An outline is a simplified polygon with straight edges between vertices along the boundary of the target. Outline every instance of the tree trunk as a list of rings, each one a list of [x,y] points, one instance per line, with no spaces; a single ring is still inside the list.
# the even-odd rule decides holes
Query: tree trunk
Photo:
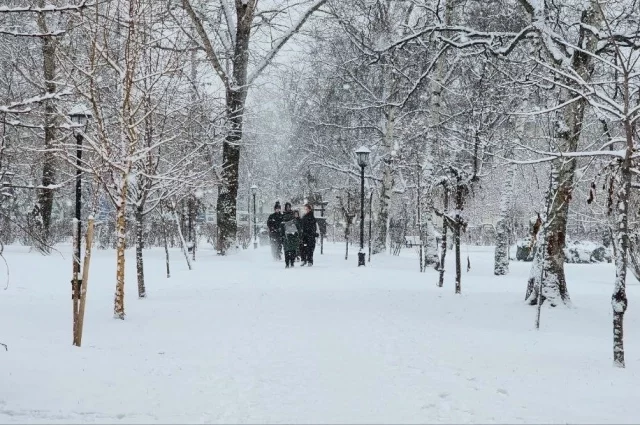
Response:
[[[508,223],[509,221],[509,211],[511,206],[514,188],[513,182],[515,174],[515,165],[510,164],[507,169],[507,173],[505,179],[505,185],[500,204],[500,216],[496,228],[496,241],[494,271],[494,275],[504,275],[508,273],[509,269],[509,239],[510,231]]]
[[[166,273],[167,278],[170,278],[170,270],[169,251],[168,247],[167,234],[166,223],[162,207],[160,207],[161,226],[162,232],[163,241],[165,253]]]
[[[188,212],[188,236],[189,248],[191,249],[192,259],[194,262],[196,259],[196,233],[197,205],[197,201],[195,197],[190,197],[187,202]]]
[[[575,158],[560,158],[552,162],[552,180],[551,189],[547,196],[549,215],[546,219],[547,226],[541,246],[546,247],[545,259],[542,265],[545,281],[539,284],[540,274],[533,271],[527,287],[527,299],[531,305],[535,305],[538,299],[537,288],[542,287],[541,302],[548,300],[553,307],[563,303],[570,306],[571,302],[565,279],[564,266],[565,259],[564,252],[569,204],[572,196],[576,162]],[[577,150],[583,124],[583,120],[588,101],[585,96],[567,105],[558,116],[556,126],[556,144],[559,152],[573,152]],[[571,63],[572,72],[577,73],[587,84],[591,79],[593,64],[592,52],[597,48],[598,41],[589,29],[581,28],[577,45],[584,46],[583,51],[575,50]],[[581,21],[589,28],[600,28],[602,24],[602,16],[597,0],[591,0],[590,6],[582,13]],[[576,95],[568,89],[562,89],[559,104],[566,103]],[[570,80],[566,83],[572,85]]]
[[[442,237],[441,246],[441,255],[439,263],[439,276],[438,287],[442,288],[444,280],[444,274],[446,269],[445,264],[447,249],[447,238],[448,226],[446,221],[443,217]],[[449,194],[447,186],[444,189],[444,213],[447,214],[449,206]]]
[[[247,73],[249,62],[249,44],[253,19],[256,7],[255,2],[250,5],[246,2],[236,1],[236,12],[238,16],[233,61],[233,72],[231,84],[226,90],[226,110],[228,130],[223,145],[222,176],[222,183],[219,187],[217,203],[218,249],[219,254],[225,254],[228,249],[236,244],[237,222],[237,204],[240,152],[243,135],[243,120],[248,91],[247,82]]]
[[[426,181],[432,181],[435,179],[434,172],[434,165],[440,156],[440,135],[438,130],[441,124],[443,108],[442,101],[442,93],[445,85],[446,73],[446,54],[444,53],[438,57],[435,66],[434,75],[431,81],[429,89],[430,94],[429,103],[429,112],[427,119],[429,130],[426,149],[428,158],[424,168]],[[437,243],[433,221],[433,197],[427,196],[425,220],[426,222],[426,234],[425,238],[426,246],[425,258],[427,267],[438,267],[439,263],[437,248]],[[442,23],[450,26],[454,19],[454,0],[445,0],[442,17]],[[446,48],[444,43],[436,43],[439,49]]]
[[[143,222],[144,218],[142,207],[137,206],[135,214],[136,224],[136,266],[137,274],[138,294],[139,298],[146,298],[146,291],[144,277],[143,250],[143,246],[144,240],[143,236],[144,224]]]
[[[455,217],[454,236],[455,252],[456,270],[455,293],[460,295],[461,291],[461,254],[460,250],[461,246],[461,232],[463,224],[462,214],[464,194],[463,191],[463,185],[462,187],[459,182],[456,188],[456,208]]]
[[[229,90],[227,94],[227,114],[229,129],[223,144],[223,154],[222,183],[219,187],[217,205],[218,249],[219,254],[225,254],[229,248],[236,244],[237,222],[237,204],[240,152],[240,147],[242,142],[243,124],[243,118],[246,96],[246,89],[233,91]]]
[[[180,221],[178,215],[176,211],[176,205],[174,202],[172,206],[172,211],[176,224],[178,235],[180,239],[182,250],[186,260],[187,264],[189,270],[192,270],[192,267],[188,252],[187,245],[181,228]]]
[[[51,241],[51,219],[54,197],[54,191],[49,187],[55,183],[55,172],[56,164],[53,146],[56,136],[56,118],[55,100],[49,99],[44,101],[44,142],[43,163],[41,185],[38,195],[38,203],[33,213],[39,237],[35,242],[36,249],[44,253],[49,253]],[[55,37],[42,37],[42,44],[44,86],[48,95],[56,92],[56,63],[55,59],[56,51],[56,42]],[[49,32],[46,20],[46,13],[39,13],[37,19],[39,30],[45,33]],[[44,0],[39,0],[39,7],[45,7]]]
[[[612,297],[613,321],[613,351],[614,367],[625,368],[623,322],[628,303],[626,292],[626,280],[629,252],[629,233],[628,214],[632,183],[632,156],[635,152],[634,136],[636,132],[635,125],[631,119],[627,119],[624,123],[626,138],[626,154],[620,170],[621,174],[620,184],[617,193],[617,209],[614,213],[616,218],[616,231],[613,243],[616,247],[617,255],[615,255],[616,275],[614,290]],[[626,74],[624,87],[625,99],[625,115],[629,115],[630,106],[629,101],[630,97],[629,88],[629,74]]]
[[[427,208],[424,214],[425,228],[425,270],[427,267],[431,267],[438,268],[438,256],[436,232],[435,227],[433,223],[432,208]]]
[[[569,306],[571,302],[565,279],[564,268],[565,258],[564,251],[569,202],[573,187],[572,185],[575,168],[575,160],[569,160],[567,164],[559,164],[552,164],[551,189],[547,196],[548,202],[550,202],[549,215],[545,223],[545,231],[541,232],[543,240],[539,240],[533,264],[527,290],[527,300],[530,305],[536,305],[539,298],[542,302],[549,301],[550,305],[555,307],[562,303]],[[542,295],[538,295],[538,288],[542,288]],[[539,285],[543,275],[545,280]],[[544,254],[539,247],[544,247]]]
[[[124,320],[125,316],[124,299],[125,270],[126,228],[126,206],[127,186],[126,175],[122,175],[123,180],[121,184],[121,192],[116,209],[116,235],[117,239],[116,246],[117,263],[116,278],[116,288],[114,302],[114,318]]]
[[[348,221],[345,230],[345,260],[348,260],[349,240],[350,226],[349,222]]]
[[[273,44],[272,49],[253,72],[252,76],[248,80],[249,46],[252,28],[261,28],[260,23],[254,23],[258,0],[235,0],[236,21],[235,26],[235,36],[231,37],[232,47],[225,52],[225,60],[231,60],[231,66],[222,63],[216,53],[212,39],[208,36],[202,20],[191,4],[190,0],[182,0],[182,4],[198,34],[210,63],[226,88],[226,104],[227,132],[223,145],[222,169],[216,209],[218,230],[216,245],[219,254],[224,255],[230,247],[236,245],[237,227],[237,203],[240,151],[243,134],[243,116],[245,109],[248,88],[255,79],[268,65],[293,34],[297,32],[307,20],[325,1],[316,2],[299,17],[295,27],[283,38]],[[231,19],[227,23],[231,29],[233,24]],[[232,13],[226,13],[224,17],[229,18]],[[227,7],[232,7],[230,3],[225,2]],[[227,74],[231,67],[231,75]]]
[[[460,231],[461,233],[460,226],[457,222],[458,221],[456,218],[456,224],[454,228],[454,233],[455,255],[456,270],[455,289],[455,293],[460,295],[461,291],[461,261],[460,254],[461,256],[460,249]]]
[[[629,254],[628,252],[629,260],[629,264],[631,271],[636,279],[640,282],[640,245],[638,242],[639,234],[635,234],[629,238]]]
[[[631,184],[630,160],[631,152],[630,150],[621,171],[621,182],[617,193],[618,203],[616,214],[616,227],[615,242],[617,246],[617,255],[615,256],[616,274],[614,291],[612,297],[613,321],[613,357],[615,366],[625,368],[623,336],[623,320],[628,304],[626,293],[626,278],[628,262],[628,249],[629,245],[628,228],[628,207]]]
[[[395,108],[391,107],[389,111],[385,113],[386,121],[386,125],[384,137],[384,147],[385,157],[382,162],[383,174],[380,196],[379,211],[377,219],[377,235],[374,243],[373,250],[373,254],[384,252],[388,246],[389,236],[389,223],[390,217],[389,213],[394,182],[394,162],[395,156],[393,139],[395,120]]]

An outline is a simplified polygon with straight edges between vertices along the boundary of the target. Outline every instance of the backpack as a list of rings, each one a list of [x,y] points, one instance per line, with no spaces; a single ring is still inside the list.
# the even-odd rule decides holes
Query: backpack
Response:
[[[284,222],[284,227],[286,236],[287,235],[292,235],[297,233],[298,231],[296,224],[295,219],[294,219]]]

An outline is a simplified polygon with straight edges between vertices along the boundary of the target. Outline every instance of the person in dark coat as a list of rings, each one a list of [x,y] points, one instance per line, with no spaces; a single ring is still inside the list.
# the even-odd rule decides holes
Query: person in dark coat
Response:
[[[299,219],[296,218],[291,208],[291,204],[287,202],[285,205],[285,210],[282,216],[281,232],[284,248],[286,268],[293,267],[296,254],[296,250],[300,242],[300,224]]]
[[[281,259],[282,245],[281,226],[282,220],[282,216],[280,202],[276,201],[274,208],[274,213],[269,216],[267,221],[267,225],[269,233],[270,242],[273,259],[278,261]]]
[[[305,204],[304,209],[305,213],[301,220],[302,226],[302,253],[301,257],[302,261],[302,266],[313,266],[313,256],[315,248],[316,238],[318,237],[316,220],[314,215],[313,210],[309,204]]]
[[[301,259],[302,245],[302,241],[301,234],[299,238],[299,243],[296,249],[296,251],[295,260],[299,260]],[[297,209],[293,211],[294,215],[295,218],[298,224],[298,228],[301,229],[301,220],[300,215],[298,210]]]

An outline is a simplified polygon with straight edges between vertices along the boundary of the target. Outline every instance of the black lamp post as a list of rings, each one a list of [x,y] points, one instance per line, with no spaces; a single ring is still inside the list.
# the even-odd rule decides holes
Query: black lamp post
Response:
[[[77,149],[76,156],[76,188],[75,215],[74,219],[76,227],[75,226],[74,248],[72,288],[73,318],[73,344],[80,347],[79,332],[81,309],[81,293],[82,279],[80,274],[81,242],[81,162],[83,135],[82,130],[74,133],[76,140],[76,145]],[[75,128],[85,128],[92,115],[86,107],[82,105],[76,105],[69,113],[69,118],[73,123]]]
[[[76,180],[75,219],[77,228],[76,229],[76,250],[75,255],[76,257],[78,272],[80,267],[81,245],[81,173],[82,175],[81,166],[83,135],[82,130],[75,133],[77,153],[76,154]],[[69,116],[72,122],[79,128],[83,128],[87,125],[88,121],[92,116],[91,112],[83,105],[77,105],[69,112]]]
[[[358,266],[365,266],[365,258],[366,258],[364,250],[364,216],[365,218],[364,209],[364,171],[366,166],[368,165],[369,155],[371,151],[367,147],[362,146],[357,150],[355,152],[357,156],[358,164],[361,168],[361,189],[360,228],[360,249],[358,253]]]
[[[253,195],[253,208],[254,240],[254,249],[257,249],[258,245],[257,238],[257,230],[256,209],[256,195],[258,187],[255,184],[251,186],[251,190]]]

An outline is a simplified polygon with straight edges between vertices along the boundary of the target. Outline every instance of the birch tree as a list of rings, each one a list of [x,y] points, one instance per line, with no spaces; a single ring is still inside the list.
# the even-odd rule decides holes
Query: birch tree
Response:
[[[508,164],[506,174],[504,177],[504,187],[500,202],[500,208],[499,219],[496,228],[496,243],[494,259],[494,275],[504,275],[508,273],[509,269],[509,251],[510,237],[509,214],[511,210],[514,187],[514,180],[516,168],[515,164]]]
[[[592,2],[590,7],[583,12],[580,43],[576,45],[566,43],[566,47],[589,57],[589,68],[567,69],[549,67],[555,77],[563,81],[563,88],[571,99],[571,103],[590,107],[595,115],[608,124],[607,129],[595,149],[588,151],[574,151],[571,146],[564,146],[566,150],[561,152],[550,151],[546,152],[537,151],[542,157],[539,161],[551,161],[575,164],[577,158],[597,158],[600,166],[599,175],[605,182],[607,205],[612,218],[616,273],[612,298],[613,320],[613,359],[615,367],[625,367],[623,321],[628,303],[626,292],[626,279],[629,262],[629,208],[634,181],[633,175],[639,174],[637,149],[638,143],[637,123],[640,118],[640,75],[638,71],[640,63],[640,26],[634,17],[637,5],[633,2],[623,2],[619,4],[600,4]],[[545,296],[545,282],[539,282],[536,289],[539,300]],[[550,213],[542,230],[546,232],[555,227],[549,220],[557,218]],[[584,111],[577,111],[572,106],[570,118],[574,119],[578,112],[581,120],[586,116]],[[592,183],[589,204],[595,199],[596,185]],[[557,184],[558,178],[552,174],[551,184]],[[552,200],[549,205],[554,206],[558,201]],[[593,20],[599,25],[590,25]]]
[[[486,49],[494,54],[504,56],[514,53],[521,45],[532,41],[543,59],[539,65],[579,75],[583,81],[589,82],[593,65],[593,55],[597,48],[597,39],[590,29],[601,29],[602,17],[597,0],[578,1],[570,8],[556,8],[551,3],[534,0],[518,0],[516,4],[528,17],[528,22],[516,30],[487,31],[473,28],[471,23],[459,26],[427,25],[414,31],[413,37],[435,31],[442,34],[442,38],[452,46],[460,49],[479,48]],[[547,224],[553,227],[543,233],[545,240],[539,242],[547,247],[544,265],[538,249],[527,288],[526,300],[533,305],[537,302],[537,279],[542,275],[534,270],[545,269],[544,294],[540,299],[554,305],[571,303],[564,273],[564,248],[566,239],[568,208],[572,196],[576,164],[575,159],[559,160],[553,162],[552,170],[553,182],[551,188],[553,195],[546,198],[553,202]],[[575,99],[571,89],[573,82],[564,80],[552,82],[559,96],[555,133],[555,144],[560,152],[577,151],[582,129],[587,99]],[[405,43],[403,39],[396,43]],[[576,49],[569,46],[581,46]]]
[[[130,0],[125,2],[112,1],[94,4],[90,12],[83,17],[81,29],[83,35],[88,41],[86,51],[80,51],[75,57],[69,56],[65,60],[71,64],[67,71],[73,78],[75,88],[80,96],[90,105],[94,118],[94,132],[85,139],[90,154],[84,165],[84,171],[96,176],[105,194],[115,208],[116,258],[116,287],[114,299],[114,318],[125,319],[124,293],[125,277],[124,269],[125,261],[127,210],[140,173],[142,179],[139,194],[143,199],[150,188],[146,179],[153,178],[154,152],[174,139],[175,135],[159,134],[157,138],[150,131],[152,116],[157,116],[159,104],[171,104],[170,95],[180,91],[180,79],[170,77],[177,75],[179,57],[176,53],[161,54],[157,52],[153,55],[156,67],[152,69],[145,66],[144,59],[149,57],[145,50],[152,47],[146,41],[156,22],[147,20],[154,3],[146,0]],[[145,295],[144,287],[139,294]]]

